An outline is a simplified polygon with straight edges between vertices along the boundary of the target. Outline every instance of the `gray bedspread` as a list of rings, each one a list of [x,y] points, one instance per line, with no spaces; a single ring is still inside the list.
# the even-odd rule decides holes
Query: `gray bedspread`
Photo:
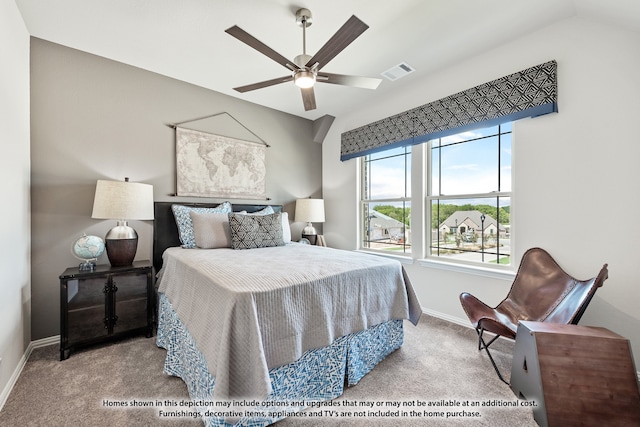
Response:
[[[219,399],[251,398],[262,399],[270,393],[269,369],[293,362],[307,350],[328,345],[337,338],[392,319],[409,319],[416,325],[422,310],[400,262],[383,257],[310,245],[289,244],[284,246],[249,250],[169,248],[164,254],[159,289],[167,296],[178,316],[187,328],[206,359],[210,372],[215,378],[214,398]]]

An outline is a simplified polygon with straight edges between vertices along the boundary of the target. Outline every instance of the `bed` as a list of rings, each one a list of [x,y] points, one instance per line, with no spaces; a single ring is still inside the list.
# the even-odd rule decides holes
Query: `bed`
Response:
[[[155,202],[153,263],[158,275],[158,323],[157,344],[167,350],[164,372],[185,380],[192,402],[188,414],[203,417],[206,426],[266,426],[315,404],[341,396],[345,384],[354,385],[384,358],[403,344],[403,319],[416,324],[422,311],[401,263],[383,257],[291,242],[288,219],[281,206],[197,204]],[[245,238],[256,224],[283,232],[275,241],[254,245],[255,236]],[[203,223],[209,233],[221,233],[220,222],[226,215],[228,220],[225,237],[215,243],[205,242]],[[190,226],[201,247],[194,244],[193,234],[185,240],[185,232]],[[184,211],[188,211],[193,223],[185,227]],[[210,209],[223,209],[218,213],[209,213]],[[179,204],[182,214],[173,212]]]

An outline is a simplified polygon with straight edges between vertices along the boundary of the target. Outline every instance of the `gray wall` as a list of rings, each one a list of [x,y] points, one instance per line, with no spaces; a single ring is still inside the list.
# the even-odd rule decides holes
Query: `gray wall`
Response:
[[[270,204],[283,204],[292,219],[296,198],[321,196],[321,145],[314,142],[311,121],[265,108],[218,93],[143,70],[38,39],[31,38],[31,82],[32,286],[32,340],[59,334],[59,292],[58,277],[65,268],[79,264],[70,251],[71,245],[83,232],[103,236],[115,222],[90,219],[96,179],[130,180],[154,185],[154,199],[164,201],[211,201],[206,199],[175,197],[175,131],[166,125],[226,111],[272,147],[267,150],[267,193]],[[240,139],[257,140],[254,136],[228,116],[222,116],[189,124],[189,127]],[[130,221],[140,235],[137,259],[151,259],[153,221]],[[293,223],[292,228],[293,238],[299,237],[303,224]],[[106,255],[102,255],[100,263],[108,263]],[[239,203],[256,201],[232,200]]]

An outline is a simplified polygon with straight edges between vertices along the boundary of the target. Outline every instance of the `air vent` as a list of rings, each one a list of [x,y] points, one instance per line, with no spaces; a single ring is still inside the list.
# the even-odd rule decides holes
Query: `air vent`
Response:
[[[394,81],[399,79],[415,71],[415,69],[406,63],[403,62],[387,70],[381,74],[390,81]]]

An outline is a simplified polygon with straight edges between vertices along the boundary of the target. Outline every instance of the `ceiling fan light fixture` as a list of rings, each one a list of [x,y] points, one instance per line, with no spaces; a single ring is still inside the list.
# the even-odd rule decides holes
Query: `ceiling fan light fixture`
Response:
[[[304,89],[313,87],[315,83],[316,79],[316,74],[309,70],[297,70],[294,75],[294,81],[295,85],[299,87]]]
[[[314,88],[316,81],[340,85],[375,89],[382,80],[370,78],[326,73],[318,74],[322,68],[356,39],[369,27],[353,14],[326,43],[312,56],[306,53],[306,29],[312,24],[312,16],[310,10],[302,8],[296,12],[296,22],[302,29],[302,54],[295,57],[293,62],[289,60],[260,41],[236,25],[224,31],[232,36],[283,66],[289,70],[290,75],[234,88],[234,90],[242,93],[283,83],[293,81],[301,90],[305,111],[317,109]]]

